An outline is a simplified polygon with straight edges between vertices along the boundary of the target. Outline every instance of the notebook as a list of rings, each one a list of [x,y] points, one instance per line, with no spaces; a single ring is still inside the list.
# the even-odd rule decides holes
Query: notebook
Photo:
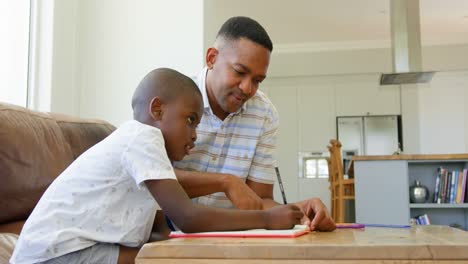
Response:
[[[259,229],[255,229],[240,231],[231,231],[211,232],[189,233],[184,233],[181,231],[172,231],[168,237],[175,238],[181,238],[219,237],[227,237],[250,238],[292,238],[300,236],[310,232],[309,228],[305,225],[295,225],[294,228],[285,230],[275,230]]]

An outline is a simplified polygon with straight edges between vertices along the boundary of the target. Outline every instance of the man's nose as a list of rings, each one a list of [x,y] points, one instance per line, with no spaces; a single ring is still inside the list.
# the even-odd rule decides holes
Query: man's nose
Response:
[[[248,79],[247,78],[242,80],[239,86],[240,90],[246,95],[250,95],[250,94],[252,90],[252,82]]]

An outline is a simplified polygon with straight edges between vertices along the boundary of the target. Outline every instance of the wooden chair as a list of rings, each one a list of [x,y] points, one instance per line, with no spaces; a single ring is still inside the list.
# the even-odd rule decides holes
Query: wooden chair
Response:
[[[341,143],[335,139],[331,139],[328,148],[330,155],[328,159],[329,180],[330,184],[331,198],[331,208],[332,218],[338,223],[345,223],[345,212],[346,200],[355,200],[354,189],[354,179],[344,179],[343,162],[341,156]]]

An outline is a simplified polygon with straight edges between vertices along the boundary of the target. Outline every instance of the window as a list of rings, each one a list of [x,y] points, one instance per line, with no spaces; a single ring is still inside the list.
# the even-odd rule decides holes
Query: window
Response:
[[[322,154],[324,153],[318,152],[300,152],[299,155],[299,163],[300,173],[299,177],[304,178],[315,179],[319,178],[328,179],[328,164],[327,157]]]
[[[27,89],[28,67],[29,45],[30,5],[30,0],[23,0],[5,1],[1,0],[0,3],[0,74],[0,102],[4,102],[23,106],[27,106]]]

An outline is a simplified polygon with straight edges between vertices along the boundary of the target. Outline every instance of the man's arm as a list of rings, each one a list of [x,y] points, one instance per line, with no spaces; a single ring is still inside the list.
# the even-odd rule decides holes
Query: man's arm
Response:
[[[218,192],[224,192],[236,208],[243,209],[263,209],[262,199],[245,184],[239,177],[229,174],[200,172],[192,171],[186,171],[178,169],[175,169],[176,176],[180,184],[191,198],[202,196]]]
[[[333,220],[330,216],[326,207],[319,198],[313,198],[302,201],[293,203],[301,209],[304,214],[304,216],[301,222],[309,226],[311,230],[328,231],[335,230],[336,226]],[[255,182],[251,180],[247,180],[246,184],[259,196],[262,198],[263,207],[266,209],[271,208],[280,204],[273,200],[273,184],[266,184]]]
[[[247,179],[246,184],[251,190],[252,190],[261,198],[263,207],[265,209],[267,209],[281,204],[274,201],[273,194],[273,185],[271,184],[266,184],[260,183]]]

